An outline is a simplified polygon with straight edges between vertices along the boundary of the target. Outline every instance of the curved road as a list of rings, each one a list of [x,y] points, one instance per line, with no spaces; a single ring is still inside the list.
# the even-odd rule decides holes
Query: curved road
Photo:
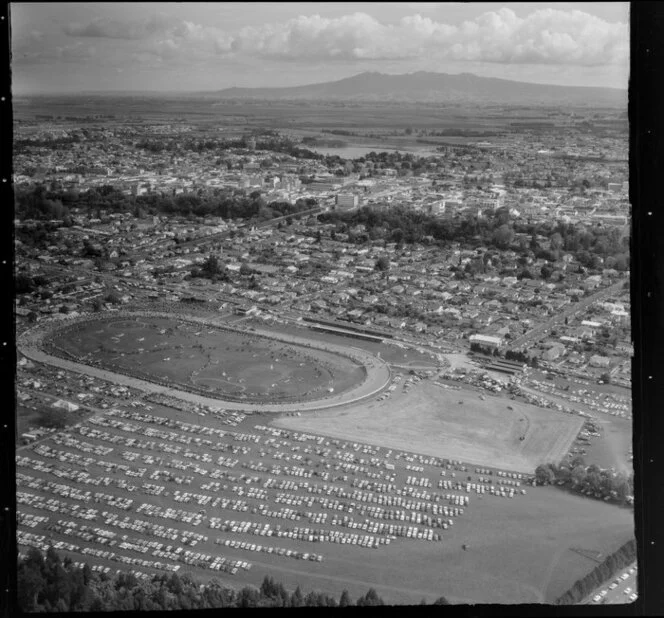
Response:
[[[21,353],[32,360],[130,387],[149,393],[160,393],[198,405],[225,408],[248,413],[264,412],[279,413],[298,411],[313,411],[347,405],[375,395],[381,391],[389,384],[391,376],[389,366],[381,360],[366,352],[358,349],[353,349],[353,358],[364,366],[367,373],[366,379],[360,385],[343,393],[317,401],[279,404],[265,404],[230,401],[196,394],[107,370],[68,360],[48,354],[39,348],[43,339],[53,329],[81,321],[90,321],[89,315],[80,318],[41,326],[22,334],[17,342]],[[348,351],[342,347],[331,344],[317,345],[315,341],[293,336],[277,335],[255,329],[246,333],[258,335],[296,345],[301,345],[349,356]],[[220,326],[214,322],[192,317],[185,318],[168,314],[135,312],[130,314],[122,314],[122,318],[141,317],[158,317],[183,320],[203,324],[207,326]]]

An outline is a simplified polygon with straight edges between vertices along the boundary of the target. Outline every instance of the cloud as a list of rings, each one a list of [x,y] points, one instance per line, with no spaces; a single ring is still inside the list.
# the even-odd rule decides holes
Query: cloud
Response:
[[[85,24],[69,24],[64,31],[72,37],[98,37],[141,41],[141,53],[175,61],[240,55],[271,59],[309,62],[364,61],[393,61],[419,59],[512,64],[595,66],[624,63],[628,56],[629,39],[627,24],[609,22],[578,10],[539,9],[522,18],[506,7],[456,25],[443,23],[417,13],[392,24],[386,24],[365,13],[359,12],[334,18],[311,15],[297,17],[284,22],[243,28],[233,33],[217,28],[158,15],[149,20],[125,22],[97,19]]]
[[[31,64],[45,64],[53,61],[71,63],[84,62],[96,56],[97,52],[96,47],[85,44],[81,41],[76,41],[70,44],[60,45],[53,45],[52,42],[47,41],[42,33],[37,31],[32,31],[12,42],[12,61],[22,65]]]
[[[87,46],[78,40],[76,43],[69,45],[58,47],[56,47],[55,53],[55,57],[62,61],[69,62],[75,62],[81,60],[88,60],[96,55],[96,48],[93,46]]]
[[[233,51],[268,57],[285,59],[338,60],[365,59],[391,59],[404,57],[404,51],[395,39],[400,33],[392,26],[385,26],[372,17],[364,13],[357,13],[330,20],[319,16],[302,16],[292,19],[285,24],[278,24],[244,28],[233,38],[232,47]]]
[[[464,34],[455,41],[451,51],[451,57],[460,60],[478,60],[490,62],[536,64],[564,64],[588,66],[617,63],[626,60],[629,40],[627,25],[618,23],[613,24],[578,10],[566,11],[543,9],[534,12],[522,19],[517,17],[513,11],[503,8],[496,12],[485,13],[472,22],[465,22],[460,29]]]
[[[73,22],[64,27],[64,32],[68,35],[74,37],[88,37],[133,40],[139,40],[146,39],[154,35],[165,34],[172,30],[177,31],[183,27],[182,22],[164,15],[158,14],[147,20],[139,21],[122,21],[103,18],[98,18],[84,24]]]
[[[626,57],[628,45],[627,25],[613,24],[578,10],[568,11],[540,9],[521,19],[510,9],[502,8],[456,26],[438,22],[419,14],[402,18],[396,25],[385,25],[367,14],[359,13],[338,18],[323,18],[317,15],[293,19],[283,24],[244,29],[234,38],[233,49],[265,56],[288,58],[336,59],[404,59],[431,56],[456,60],[507,63],[597,65],[623,61]]]
[[[119,39],[136,42],[137,47],[133,47],[133,58],[144,64],[170,60],[174,62],[206,59],[221,54],[231,53],[232,36],[222,30],[171,17],[164,14],[158,14],[147,20],[129,22],[99,18],[85,24],[72,23],[63,28],[66,34],[74,38],[93,37],[107,39]]]

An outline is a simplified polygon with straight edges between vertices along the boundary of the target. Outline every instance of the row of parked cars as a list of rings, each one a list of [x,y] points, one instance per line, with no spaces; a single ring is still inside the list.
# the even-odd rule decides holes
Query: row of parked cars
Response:
[[[630,578],[636,577],[637,567],[635,564],[619,575],[606,587],[592,597],[592,602],[598,604],[607,602],[607,597],[611,591],[613,591],[623,584],[627,583]],[[636,600],[638,596],[635,588],[636,584],[625,587],[622,591],[622,595],[625,597],[626,601],[632,602]],[[612,599],[612,603],[620,603],[619,598]]]
[[[93,521],[96,519],[98,512],[96,509],[85,508],[76,504],[73,505],[54,498],[46,498],[19,490],[16,494],[17,500],[17,504],[27,505],[35,508],[68,515],[77,518]]]
[[[296,559],[301,559],[322,562],[323,558],[322,554],[300,552],[294,550],[266,545],[262,545],[228,538],[217,538],[214,543],[237,549],[272,554],[289,557]]]

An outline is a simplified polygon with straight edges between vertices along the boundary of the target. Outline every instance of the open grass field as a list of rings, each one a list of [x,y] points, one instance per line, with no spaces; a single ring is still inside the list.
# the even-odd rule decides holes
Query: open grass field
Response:
[[[99,363],[102,367],[132,374],[140,378],[180,384],[210,396],[220,396],[245,402],[280,401],[311,401],[333,393],[345,392],[363,380],[366,371],[351,359],[328,351],[292,345],[251,334],[219,329],[162,318],[155,318],[146,323],[140,319],[104,320],[78,327],[56,337],[52,343],[86,363]]]
[[[468,542],[469,550],[465,552],[454,544],[444,552],[443,563],[452,565],[445,569],[445,577],[459,593],[468,598],[482,598],[492,602],[508,602],[509,586],[521,589],[522,598],[528,598],[528,592],[539,597],[533,602],[551,602],[565,591],[577,580],[595,567],[596,563],[571,550],[575,547],[598,552],[605,556],[634,536],[634,518],[631,510],[576,496],[556,488],[534,488],[518,500],[505,500],[483,504],[467,512],[468,516],[460,519],[454,530],[455,538],[460,543]],[[482,586],[496,586],[493,591],[482,591]],[[482,496],[480,503],[487,499]]]
[[[483,401],[478,393],[467,390],[447,390],[429,381],[412,388],[407,395],[399,387],[388,400],[367,402],[349,409],[305,413],[297,418],[283,417],[274,421],[277,426],[347,439],[355,439],[391,448],[397,448],[484,465],[531,473],[539,463],[560,460],[567,451],[582,425],[582,418],[540,408],[501,397],[486,396]]]

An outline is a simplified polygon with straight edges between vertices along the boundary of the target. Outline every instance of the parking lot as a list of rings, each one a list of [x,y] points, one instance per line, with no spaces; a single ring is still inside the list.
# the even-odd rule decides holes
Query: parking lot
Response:
[[[473,466],[454,460],[270,426],[271,416],[247,415],[233,410],[211,409],[170,401],[169,397],[149,395],[144,399],[126,402],[23,449],[16,455],[20,548],[55,546],[60,552],[104,570],[128,569],[143,577],[155,572],[187,572],[202,580],[215,578],[227,585],[259,584],[267,573],[294,588],[298,585],[339,592],[345,588],[357,595],[373,585],[384,597],[400,602],[431,601],[446,592],[458,600],[541,601],[543,592],[518,579],[535,577],[539,566],[515,575],[488,556],[500,555],[491,531],[495,521],[515,521],[516,512],[538,511],[540,502],[551,502],[545,489],[531,487],[529,475],[503,469]],[[475,578],[468,578],[466,569],[482,555],[486,556]],[[488,542],[488,554],[460,549],[465,542],[481,547]],[[597,506],[582,504],[590,525]],[[434,567],[445,555],[448,566],[445,575]],[[581,520],[578,534],[589,534]],[[490,577],[494,588],[480,585]],[[547,506],[547,517],[556,514]]]
[[[270,427],[236,412],[202,409],[176,410],[136,400],[73,426],[17,453],[17,497],[19,512],[19,545],[46,548],[50,543],[60,550],[98,561],[102,569],[128,565],[136,572],[203,570],[234,576],[251,571],[253,555],[289,563],[299,560],[315,565],[324,564],[328,547],[344,545],[373,552],[394,542],[439,543],[477,496],[511,500],[525,494],[530,478],[519,473],[467,467],[458,462]]]

